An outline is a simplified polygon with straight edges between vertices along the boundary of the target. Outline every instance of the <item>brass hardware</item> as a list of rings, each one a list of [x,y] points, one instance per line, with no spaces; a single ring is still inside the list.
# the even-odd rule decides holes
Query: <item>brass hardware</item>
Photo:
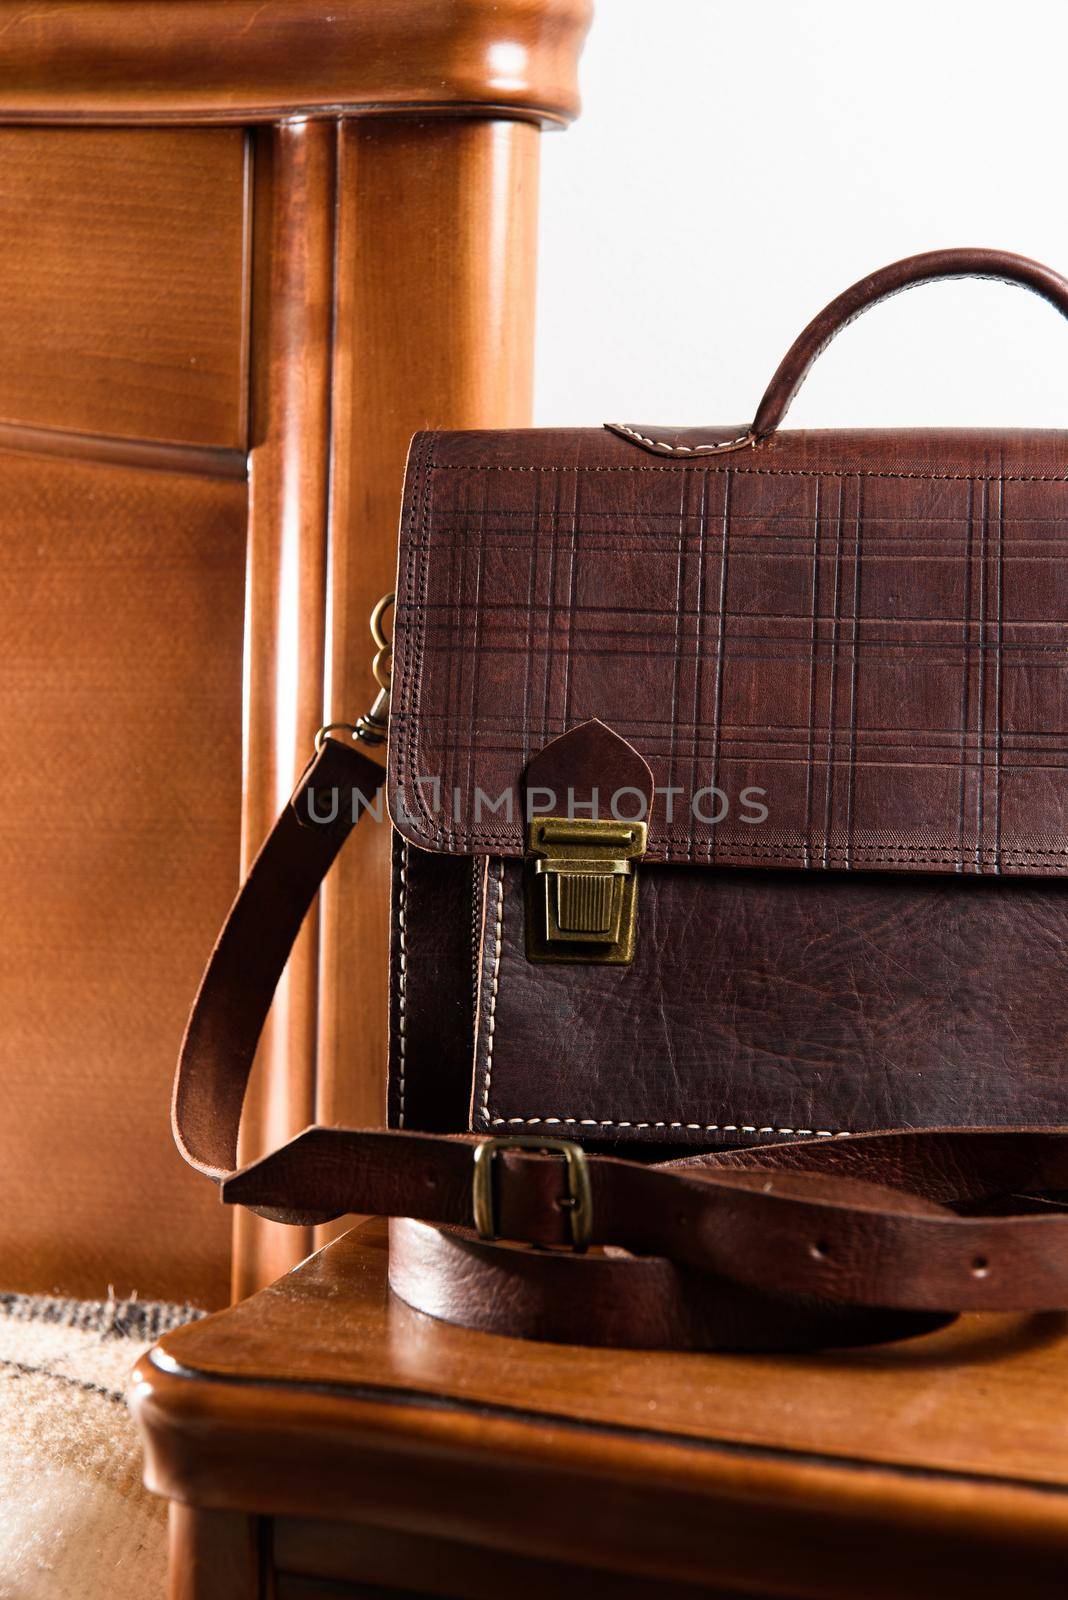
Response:
[[[532,961],[629,965],[633,958],[636,932],[637,882],[634,863],[644,854],[647,842],[646,822],[546,817],[531,820],[528,832],[526,895],[527,918],[527,957]]]
[[[506,1135],[486,1137],[475,1147],[472,1180],[472,1199],[475,1227],[481,1238],[491,1241],[497,1237],[493,1179],[494,1159],[498,1151],[515,1148],[558,1154],[564,1158],[568,1193],[557,1203],[569,1213],[572,1247],[579,1254],[587,1249],[592,1235],[592,1192],[586,1153],[580,1146],[570,1141],[536,1136]]]
[[[373,608],[369,623],[372,639],[376,646],[376,652],[372,664],[372,671],[381,688],[388,693],[391,687],[392,665],[392,641],[387,638],[382,629],[382,622],[384,617],[395,602],[395,593],[389,592],[381,597]]]
[[[396,599],[394,593],[390,591],[376,602],[370,617],[370,631],[376,650],[372,663],[372,671],[380,689],[370,710],[352,723],[338,721],[325,724],[316,732],[314,744],[317,753],[321,750],[323,742],[330,733],[344,731],[355,740],[372,746],[384,744],[387,736],[392,668],[392,642],[383,633],[382,620]]]

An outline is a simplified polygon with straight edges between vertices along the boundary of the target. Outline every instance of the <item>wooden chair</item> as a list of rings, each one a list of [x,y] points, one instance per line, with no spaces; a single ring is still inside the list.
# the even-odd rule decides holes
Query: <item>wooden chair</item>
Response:
[[[364,710],[371,693],[366,615],[392,580],[399,489],[408,437],[423,425],[521,424],[529,420],[538,160],[541,128],[565,124],[576,112],[575,65],[590,10],[582,0],[74,0],[0,0],[0,321],[0,473],[4,667],[0,696],[4,824],[5,959],[0,965],[0,1063],[6,1098],[0,1183],[0,1287],[93,1296],[114,1292],[218,1305],[271,1279],[306,1253],[313,1239],[243,1218],[231,1249],[231,1217],[174,1155],[167,1124],[169,1082],[190,994],[240,873],[304,762],[319,724]],[[373,1121],[381,1116],[386,936],[384,837],[361,843],[359,902],[343,867],[299,947],[265,1043],[247,1120],[248,1153],[315,1120]],[[382,951],[382,971],[353,951]]]

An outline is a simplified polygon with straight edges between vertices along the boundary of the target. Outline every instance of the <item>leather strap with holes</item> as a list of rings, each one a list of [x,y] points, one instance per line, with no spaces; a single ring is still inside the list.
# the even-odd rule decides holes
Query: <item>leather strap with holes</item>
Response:
[[[258,1039],[288,954],[325,874],[384,780],[382,769],[355,748],[327,738],[267,838],[225,922],[191,1012],[174,1086],[173,1133],[185,1160],[220,1184],[223,1198],[281,1222],[311,1224],[356,1211],[399,1219],[392,1231],[391,1283],[404,1299],[435,1315],[493,1332],[638,1347],[779,1349],[866,1342],[918,1331],[961,1311],[1020,1311],[1068,1308],[1068,1130],[1057,1128],[895,1131],[712,1152],[663,1163],[587,1154],[589,1254],[573,1252],[573,1200],[563,1159],[531,1148],[501,1148],[477,1135],[312,1126],[259,1161],[237,1168],[238,1121]],[[473,1233],[475,1149],[490,1145],[494,1242]]]

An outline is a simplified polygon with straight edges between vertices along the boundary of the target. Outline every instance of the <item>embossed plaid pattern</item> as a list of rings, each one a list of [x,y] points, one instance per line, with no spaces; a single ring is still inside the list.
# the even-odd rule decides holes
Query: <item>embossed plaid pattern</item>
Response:
[[[998,449],[977,440],[969,471],[941,472],[930,462],[962,455],[968,436],[918,436],[889,459],[879,437],[782,434],[773,456],[652,465],[603,432],[565,435],[570,451],[551,466],[553,435],[540,434],[538,459],[520,460],[522,433],[487,458],[486,435],[437,436],[418,445],[409,482],[400,570],[393,770],[394,815],[411,841],[438,849],[515,854],[524,848],[518,782],[528,755],[565,729],[597,715],[634,744],[650,763],[661,793],[652,814],[651,858],[732,865],[1058,874],[1068,871],[1068,692],[1068,450],[1063,435],[1005,435]],[[767,821],[743,822],[737,798],[749,787],[766,791]],[[693,814],[692,796],[714,786],[730,803],[723,821],[709,821],[719,802],[707,795]],[[492,801],[512,791],[512,821],[476,802],[476,788]]]

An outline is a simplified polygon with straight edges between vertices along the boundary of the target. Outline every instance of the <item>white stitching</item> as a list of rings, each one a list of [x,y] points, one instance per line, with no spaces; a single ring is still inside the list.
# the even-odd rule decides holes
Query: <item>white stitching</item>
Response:
[[[481,1102],[481,1113],[488,1123],[495,1126],[535,1125],[556,1126],[560,1125],[640,1130],[655,1129],[827,1138],[851,1136],[851,1130],[816,1130],[800,1128],[670,1121],[616,1121],[612,1119],[578,1118],[567,1116],[502,1117],[490,1115],[489,1104],[495,1031],[495,1017],[502,957],[505,859],[498,859],[497,904],[494,931],[494,953],[490,975],[490,1001],[487,1016],[486,1074]]]
[[[398,1078],[399,1100],[398,1127],[404,1128],[405,1106],[406,1024],[406,983],[407,961],[406,928],[407,874],[409,855],[409,842],[404,841],[399,871],[398,917],[399,935],[398,1037]]]
[[[756,437],[748,428],[745,433],[731,440],[694,446],[669,442],[644,436],[629,426],[621,423],[613,423],[608,425],[614,431],[625,434],[646,446],[672,454],[708,454],[736,449],[745,445],[756,446]]]
[[[723,470],[745,475],[794,477],[859,478],[878,478],[932,482],[1025,482],[1068,483],[1068,474],[974,473],[935,473],[865,469],[848,471],[829,468],[756,468],[733,465]],[[450,462],[436,462],[433,471],[566,474],[575,473],[669,473],[672,469],[665,466],[601,465],[576,466],[561,464],[528,466]]]
[[[497,897],[494,956],[491,968],[490,1001],[487,1017],[486,1075],[482,1100],[482,1115],[489,1121],[489,1105],[495,1025],[495,1017],[498,992],[503,938],[504,888],[505,862],[503,856],[498,862]]]
[[[494,1117],[489,1119],[493,1125],[567,1125],[587,1127],[613,1127],[636,1130],[655,1129],[771,1135],[824,1138],[844,1138],[853,1136],[853,1130],[827,1130],[800,1128],[726,1124],[703,1124],[696,1122],[670,1121],[620,1121],[605,1119],[547,1116],[543,1117]]]

